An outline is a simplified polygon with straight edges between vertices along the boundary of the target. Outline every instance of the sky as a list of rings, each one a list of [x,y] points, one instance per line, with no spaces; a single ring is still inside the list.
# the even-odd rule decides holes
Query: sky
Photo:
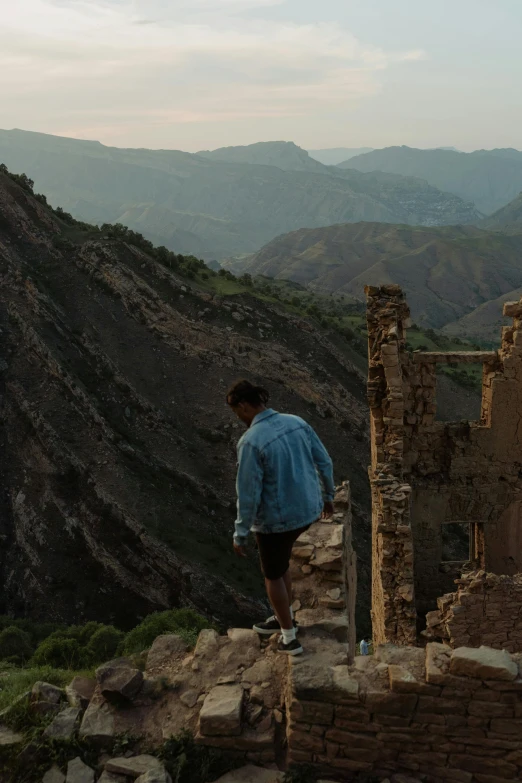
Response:
[[[113,146],[179,149],[190,151],[273,140],[290,140],[307,149],[334,147],[380,147],[398,144],[421,147],[452,146],[465,150],[499,147],[522,148],[522,0],[0,0],[0,128],[19,128],[78,138],[94,139]]]

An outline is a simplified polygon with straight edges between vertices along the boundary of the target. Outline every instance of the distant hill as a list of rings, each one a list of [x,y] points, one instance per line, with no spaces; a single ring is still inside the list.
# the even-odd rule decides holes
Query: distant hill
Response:
[[[211,151],[200,151],[197,155],[213,160],[234,163],[242,163],[275,166],[283,170],[296,171],[310,171],[316,173],[324,173],[324,166],[302,149],[292,142],[277,141],[275,142],[262,142],[244,146],[225,147]]]
[[[277,238],[249,258],[224,263],[236,272],[246,272],[297,281],[316,291],[349,294],[363,299],[365,284],[397,283],[404,288],[416,320],[419,324],[438,328],[463,317],[482,304],[522,286],[522,235],[507,235],[467,226],[430,228],[390,225],[379,223],[359,223],[296,231]]]
[[[522,295],[522,286],[480,305],[470,313],[455,321],[446,325],[442,331],[449,336],[457,336],[484,345],[497,344],[501,334],[501,327],[512,323],[512,318],[503,318],[503,304],[508,301],[519,301]]]
[[[468,201],[473,201],[479,210],[486,215],[493,213],[514,199],[522,189],[522,152],[512,149],[481,150],[470,153],[439,149],[433,150],[423,150],[402,146],[396,146],[373,151],[350,159],[340,164],[340,168],[354,168],[364,172],[380,171],[422,178],[434,186],[444,191],[453,193]]]
[[[353,148],[348,148],[343,147],[339,148],[333,148],[310,150],[308,152],[311,157],[325,165],[337,165],[357,155],[360,155],[371,151],[374,149],[369,147]]]
[[[489,217],[483,220],[480,225],[482,227],[494,230],[508,231],[518,233],[522,233],[522,191],[515,199]]]
[[[216,152],[224,156],[258,158],[278,150],[279,166],[214,159],[216,154],[195,155],[179,151],[111,148],[97,143],[17,130],[0,132],[0,160],[12,170],[26,172],[35,182],[36,189],[45,192],[52,204],[58,204],[78,218],[94,223],[121,222],[139,231],[156,244],[211,260],[254,252],[276,236],[301,228],[361,221],[434,225],[473,222],[481,218],[473,205],[417,179],[378,173],[369,174],[323,166],[293,144],[259,145]],[[291,168],[282,170],[282,159]],[[315,170],[303,170],[304,163]]]

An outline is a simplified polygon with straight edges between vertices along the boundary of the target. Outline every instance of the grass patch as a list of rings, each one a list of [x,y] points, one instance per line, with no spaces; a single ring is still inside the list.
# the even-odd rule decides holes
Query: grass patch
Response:
[[[25,693],[31,690],[36,682],[43,681],[62,688],[69,684],[75,675],[92,676],[92,670],[84,670],[76,673],[70,670],[57,669],[50,666],[37,666],[25,668],[20,668],[0,663],[0,710],[10,705]]]

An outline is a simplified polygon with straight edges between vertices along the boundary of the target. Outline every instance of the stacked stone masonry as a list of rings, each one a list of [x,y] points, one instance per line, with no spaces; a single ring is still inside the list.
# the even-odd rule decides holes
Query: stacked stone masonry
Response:
[[[425,635],[429,638],[445,641],[452,648],[463,646],[478,646],[482,644],[498,649],[504,649],[510,652],[522,652],[522,573],[513,577],[477,571],[463,575],[457,582],[457,591],[438,598],[438,609],[427,614],[427,626]]]
[[[373,508],[373,589],[372,614],[375,639],[380,642],[414,643],[419,625],[426,613],[435,609],[438,597],[451,591],[462,573],[481,568],[491,573],[513,575],[522,571],[522,429],[518,426],[522,408],[522,302],[506,303],[503,314],[514,318],[513,326],[504,328],[500,351],[433,353],[411,352],[406,349],[406,333],[411,321],[408,307],[399,286],[367,287],[368,309],[369,359],[368,397],[370,406],[372,450],[370,473]],[[479,422],[442,422],[436,420],[436,366],[445,363],[477,363],[483,363],[482,413]],[[453,523],[470,527],[470,550],[468,560],[443,563],[443,526]]]
[[[287,691],[288,741],[292,761],[316,764],[324,775],[346,779],[382,780],[399,773],[432,783],[497,783],[522,779],[522,656],[485,648],[460,648],[454,651],[442,644],[429,643],[426,649],[385,645],[379,647],[374,656],[356,658],[354,665],[348,667],[332,660],[330,666],[325,665],[325,652],[307,661],[294,662],[291,666]]]

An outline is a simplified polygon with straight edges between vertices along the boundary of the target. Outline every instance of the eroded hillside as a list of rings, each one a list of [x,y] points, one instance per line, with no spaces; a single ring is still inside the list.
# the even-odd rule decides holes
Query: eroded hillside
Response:
[[[0,173],[0,487],[0,611],[77,622],[92,618],[130,625],[147,612],[179,604],[190,605],[226,623],[238,622],[259,609],[251,598],[259,588],[258,568],[233,558],[230,542],[234,513],[235,445],[241,431],[223,402],[227,385],[238,376],[248,375],[272,388],[274,407],[304,415],[317,430],[334,456],[338,480],[350,477],[354,491],[362,596],[370,590],[365,555],[368,550],[366,468],[368,461],[363,378],[338,349],[307,322],[250,296],[222,298],[200,290],[135,246],[64,222],[7,176]]]

